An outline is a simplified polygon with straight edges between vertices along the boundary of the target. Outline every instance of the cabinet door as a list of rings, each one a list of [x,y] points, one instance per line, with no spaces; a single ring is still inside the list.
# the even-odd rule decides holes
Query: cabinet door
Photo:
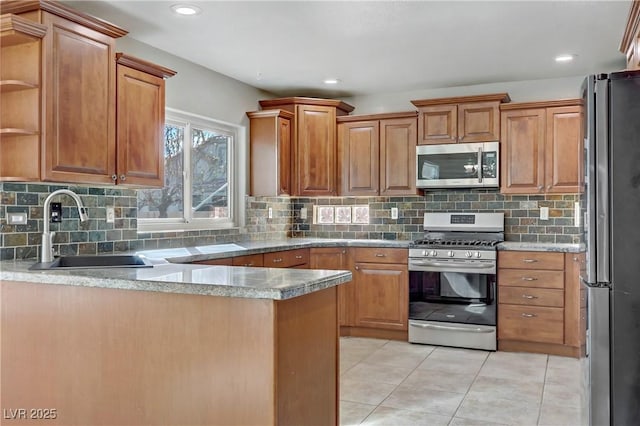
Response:
[[[278,195],[292,195],[291,188],[291,120],[283,117],[278,117],[278,133],[277,137],[278,143],[278,162],[277,166],[278,170],[277,174],[279,183]]]
[[[349,270],[348,251],[346,248],[335,247],[337,248],[310,248],[310,269],[341,270]],[[355,286],[353,282],[338,285],[338,321],[340,326],[351,326],[355,325],[354,312],[355,314]]]
[[[42,12],[44,23],[50,28],[43,40],[43,80],[46,94],[43,104],[43,110],[45,123],[42,136],[43,180],[91,183],[111,183],[116,166],[115,133],[115,79],[114,40],[110,37],[46,12]]]
[[[338,154],[339,186],[341,195],[377,195],[379,190],[379,121],[364,121],[362,122],[355,122],[341,123],[338,127]]]
[[[546,112],[546,130],[545,171],[546,192],[556,193],[579,192],[579,179],[581,171],[582,143],[582,111],[580,106],[572,106],[568,107],[562,107],[548,108]]]
[[[306,196],[336,195],[336,111],[334,107],[329,107],[309,105],[296,105],[296,117],[295,174],[297,181],[297,195]]]
[[[585,253],[565,253],[565,311],[564,309],[565,344],[570,346],[577,347],[585,345],[586,339],[586,292],[582,288],[580,280],[580,270],[581,266],[585,261]]]
[[[163,79],[123,65],[117,65],[117,170],[118,184],[153,187],[164,187],[164,114],[165,84]]]
[[[475,102],[477,103],[458,104],[458,143],[477,142],[485,142],[498,141],[500,135],[499,114],[499,102]]]
[[[545,109],[524,110],[504,111],[501,116],[501,192],[516,194],[520,193],[525,194],[541,192],[544,188]]]
[[[416,154],[417,132],[417,120],[413,118],[403,118],[399,119],[380,120],[380,195],[416,195]]]
[[[408,318],[408,272],[406,264],[355,263],[354,282],[356,289],[356,326],[367,327],[406,331]]]
[[[436,105],[438,106],[424,107],[419,109],[418,127],[419,129],[418,144],[434,144],[457,143],[457,122],[458,118],[457,109],[457,105]]]

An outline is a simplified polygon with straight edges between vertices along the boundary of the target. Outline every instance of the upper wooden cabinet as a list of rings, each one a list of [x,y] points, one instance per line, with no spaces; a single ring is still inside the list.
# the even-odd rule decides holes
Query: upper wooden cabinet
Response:
[[[28,164],[23,168],[10,167],[2,169],[0,178],[4,180],[48,181],[103,184],[126,184],[138,186],[163,186],[162,168],[164,160],[155,155],[163,150],[162,130],[164,109],[164,84],[154,79],[154,70],[163,70],[163,76],[174,75],[173,71],[147,63],[134,69],[144,61],[131,59],[116,71],[115,38],[127,35],[126,31],[106,22],[74,10],[58,2],[42,1],[5,1],[0,4],[1,13],[9,13],[41,25],[47,30],[41,41],[17,54],[5,49],[3,40],[3,66],[11,70],[27,66],[32,67],[25,73],[37,73],[41,88],[28,95],[10,111],[3,107],[2,121],[28,122],[35,129],[30,136],[18,142],[25,144],[22,150],[14,150],[12,140],[5,147],[3,134],[3,161],[13,164]],[[116,115],[123,121],[116,125]],[[16,132],[8,138],[15,140]]]
[[[2,32],[0,38],[0,179],[21,181],[28,180],[38,180],[40,168],[39,156],[41,123],[40,98],[42,93],[40,57],[41,39],[46,35],[47,26],[20,17],[13,14],[4,14],[0,17]]]
[[[640,0],[634,0],[631,4],[627,21],[627,23],[619,49],[622,53],[626,55],[627,63],[627,69],[640,69]]]
[[[499,140],[500,128],[500,122],[499,107],[501,103],[510,101],[509,95],[505,93],[485,95],[418,100],[411,101],[418,109],[418,144],[442,144],[453,143],[486,142]]]
[[[580,99],[569,100],[511,104],[501,106],[501,192],[513,194],[554,193],[574,193],[580,190],[579,182],[581,173],[582,137],[582,108]]]
[[[292,142],[292,124],[295,114],[281,109],[250,112],[246,113],[250,119],[250,194],[254,196],[275,196],[292,194],[291,179],[292,160],[291,156]]]
[[[155,187],[164,187],[164,139],[165,95],[165,78],[175,75],[175,71],[119,52],[116,56],[117,68],[117,108],[116,171],[118,183],[140,186]]]
[[[336,117],[345,115],[352,111],[353,107],[338,100],[296,97],[260,101],[261,107],[267,109],[279,108],[294,113],[293,123],[292,164],[292,195],[307,196],[328,196],[337,194],[336,175],[337,162],[336,157]],[[252,166],[251,173],[259,173],[259,169]]]
[[[417,118],[415,112],[338,117],[338,178],[340,195],[416,195],[415,163],[417,132]]]

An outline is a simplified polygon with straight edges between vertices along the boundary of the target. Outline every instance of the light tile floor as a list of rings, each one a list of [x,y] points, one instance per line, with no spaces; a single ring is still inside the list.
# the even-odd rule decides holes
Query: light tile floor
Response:
[[[340,425],[396,425],[407,426],[418,425],[481,426],[485,425],[550,426],[580,426],[580,365],[578,359],[525,353],[493,352],[422,345],[375,339],[343,337],[341,341],[340,360]]]

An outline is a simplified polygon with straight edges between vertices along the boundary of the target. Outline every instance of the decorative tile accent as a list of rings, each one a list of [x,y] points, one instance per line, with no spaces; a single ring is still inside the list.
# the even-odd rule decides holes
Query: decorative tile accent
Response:
[[[369,205],[357,205],[352,207],[353,211],[352,218],[353,216],[352,223],[357,224],[369,224]]]
[[[352,219],[352,211],[351,207],[347,206],[335,206],[335,224],[350,224]]]
[[[330,206],[315,206],[316,208],[315,217],[316,215],[316,224],[334,224],[334,207]]]

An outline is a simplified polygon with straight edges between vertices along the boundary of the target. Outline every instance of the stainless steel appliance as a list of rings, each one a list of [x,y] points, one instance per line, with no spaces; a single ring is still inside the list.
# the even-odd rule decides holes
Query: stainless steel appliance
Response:
[[[582,86],[585,110],[584,130],[585,140],[585,170],[584,193],[581,199],[584,213],[584,228],[587,251],[585,267],[580,275],[587,294],[587,335],[586,356],[583,360],[585,383],[587,415],[591,425],[631,425],[640,422],[640,264],[638,256],[640,249],[640,227],[638,218],[640,213],[640,72],[625,71],[606,75],[588,76]]]
[[[496,245],[504,239],[504,213],[424,213],[425,238],[410,243],[408,264],[409,276],[409,325],[408,338],[409,342],[491,350],[496,350]]]
[[[465,143],[434,145],[417,145],[416,165],[417,187],[422,188],[481,187],[499,187],[499,142],[488,142],[484,143]]]

